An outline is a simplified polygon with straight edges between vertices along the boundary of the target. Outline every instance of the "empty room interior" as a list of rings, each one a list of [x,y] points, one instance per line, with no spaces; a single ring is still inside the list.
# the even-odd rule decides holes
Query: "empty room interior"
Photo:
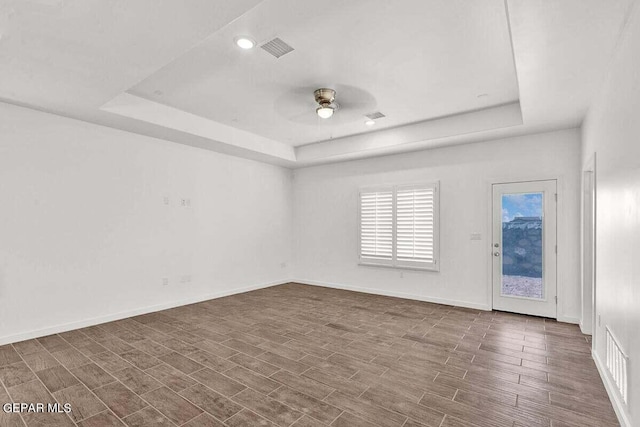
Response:
[[[322,0],[0,0],[0,426],[371,427],[553,427],[640,426],[640,97],[640,0]]]

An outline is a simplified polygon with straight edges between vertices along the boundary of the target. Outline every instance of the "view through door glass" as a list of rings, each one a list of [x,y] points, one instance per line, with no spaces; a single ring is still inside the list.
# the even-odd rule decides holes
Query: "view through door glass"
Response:
[[[540,299],[544,299],[543,274],[544,270],[543,241],[543,228],[544,198],[541,192],[528,193],[502,194],[502,209],[502,274],[501,295],[507,297],[511,296]]]

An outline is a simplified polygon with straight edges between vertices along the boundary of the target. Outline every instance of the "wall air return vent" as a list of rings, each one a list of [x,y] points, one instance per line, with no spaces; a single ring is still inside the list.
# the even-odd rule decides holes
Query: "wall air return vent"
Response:
[[[379,111],[364,115],[371,120],[375,120],[386,117],[384,114]]]
[[[627,370],[627,366],[628,358],[622,350],[618,342],[613,335],[608,327],[606,327],[606,345],[607,349],[606,354],[606,365],[616,385],[624,403],[627,403],[627,384],[628,379]]]
[[[295,49],[289,45],[279,38],[277,37],[260,46],[262,49],[276,58],[279,58],[293,51]]]

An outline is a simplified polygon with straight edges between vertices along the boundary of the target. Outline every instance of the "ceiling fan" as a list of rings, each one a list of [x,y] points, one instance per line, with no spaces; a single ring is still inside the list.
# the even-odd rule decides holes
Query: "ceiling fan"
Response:
[[[318,86],[302,85],[283,92],[273,101],[273,107],[276,113],[289,121],[311,126],[326,125],[336,126],[335,125],[360,122],[367,113],[375,110],[377,103],[373,95],[361,88],[344,84],[337,83],[329,86]],[[335,101],[339,95],[339,102]]]
[[[332,89],[326,88],[321,88],[314,91],[314,96],[315,100],[319,105],[316,109],[316,114],[321,118],[326,119],[332,117],[334,113],[338,106],[335,102],[336,91]]]

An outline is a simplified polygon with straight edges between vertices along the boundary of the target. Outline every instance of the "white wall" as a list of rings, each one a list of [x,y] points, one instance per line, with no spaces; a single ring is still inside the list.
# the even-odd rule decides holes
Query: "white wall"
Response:
[[[605,326],[609,326],[630,358],[629,403],[623,406],[614,392],[617,408],[630,427],[640,425],[640,340],[637,335],[640,328],[640,71],[640,4],[636,2],[631,13],[607,78],[599,95],[592,105],[583,125],[583,161],[587,161],[596,152],[596,295],[597,301],[596,314],[601,316],[600,326],[596,325],[595,335],[597,362],[601,369],[605,359]]]
[[[559,178],[558,233],[558,315],[561,320],[578,323],[580,312],[579,234],[580,230],[580,135],[577,129],[430,150],[294,170],[294,277],[301,282],[328,285],[487,309],[491,307],[490,278],[490,183]],[[359,187],[382,184],[428,182],[440,180],[441,263],[439,272],[403,271],[388,268],[358,266],[358,239],[357,196]],[[482,241],[470,241],[470,233],[481,232]]]
[[[251,287],[289,280],[292,212],[291,170],[211,152],[0,103],[0,344],[141,312],[203,299]],[[191,207],[181,207],[181,198],[190,198]],[[192,275],[191,283],[179,283],[184,275]],[[162,286],[162,277],[169,277],[170,285]]]

